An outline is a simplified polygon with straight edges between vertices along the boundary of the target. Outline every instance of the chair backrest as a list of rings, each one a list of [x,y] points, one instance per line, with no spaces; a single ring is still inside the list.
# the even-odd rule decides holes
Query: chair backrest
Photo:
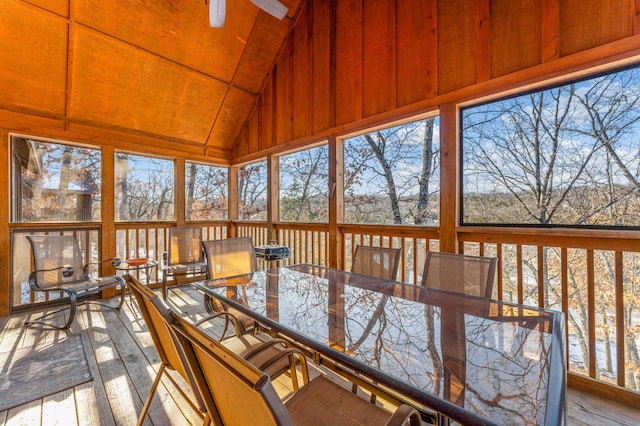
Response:
[[[60,285],[82,281],[86,281],[83,270],[84,264],[79,244],[75,237],[64,235],[36,235],[27,237],[32,249],[35,270],[43,270],[55,268],[67,265],[73,267],[73,274],[68,277],[63,276],[64,268],[46,272],[39,272],[35,274],[35,283],[39,289],[43,289],[59,287]]]
[[[202,228],[198,226],[187,226],[185,227],[173,227],[168,229],[168,244],[167,255],[168,253],[167,265],[172,265],[193,263],[202,262],[202,250],[201,246],[202,236]]]
[[[365,246],[360,245],[356,246],[353,258],[351,272],[378,277],[379,278],[394,280],[397,278],[397,273],[401,251],[401,248],[392,248]]]
[[[201,330],[174,314],[174,321],[171,326],[182,345],[188,362],[202,392],[208,413],[219,415],[219,421],[213,423],[247,425],[256,424],[265,425],[272,424],[285,425],[292,424],[287,411],[275,390],[268,375],[220,344]]]
[[[257,261],[255,255],[255,248],[251,237],[242,237],[217,240],[204,241],[202,244],[206,255],[207,265],[207,278],[211,279],[226,278],[255,272],[257,269]]]
[[[491,298],[493,289],[498,258],[492,257],[476,256],[428,251],[425,262],[422,284],[426,286],[476,296]]]
[[[173,336],[165,317],[171,318],[171,308],[157,295],[146,286],[140,283],[135,277],[131,276],[128,282],[129,287],[134,295],[160,358],[161,362],[169,368],[178,372],[191,386],[201,410],[204,411],[204,406],[201,396],[197,391],[197,387],[193,375],[188,366],[180,345]]]

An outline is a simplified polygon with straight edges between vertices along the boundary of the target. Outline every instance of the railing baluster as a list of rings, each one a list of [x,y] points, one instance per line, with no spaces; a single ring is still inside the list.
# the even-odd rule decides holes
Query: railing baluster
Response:
[[[615,251],[615,298],[616,338],[616,355],[617,385],[624,387],[626,378],[625,367],[625,340],[624,311],[624,284],[623,253],[619,251]]]
[[[594,262],[594,253],[593,249],[588,249],[586,261],[587,265],[587,273],[588,319],[588,338],[589,364],[588,369],[590,377],[595,378],[596,376],[596,350],[595,309],[595,295]]]
[[[518,304],[522,304],[524,299],[523,280],[523,275],[522,252],[522,245],[517,243],[516,248],[516,256],[517,278],[517,292]]]
[[[545,273],[544,269],[545,261],[545,249],[541,246],[537,246],[537,276],[538,302],[538,306],[543,308],[547,307],[545,299]]]

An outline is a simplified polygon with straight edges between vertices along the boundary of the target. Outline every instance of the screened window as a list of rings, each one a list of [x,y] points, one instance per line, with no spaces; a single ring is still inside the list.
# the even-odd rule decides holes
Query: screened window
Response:
[[[635,213],[640,205],[640,135],[638,124],[640,117],[640,72],[637,67],[468,108],[462,110],[462,221],[466,224],[500,224],[594,226],[640,226],[640,216]]]
[[[190,162],[186,162],[185,179],[185,216],[187,220],[223,220],[227,219],[228,206],[228,169],[225,167],[221,167]]]
[[[246,165],[239,168],[238,179],[238,215],[240,220],[256,220],[265,221],[267,218],[267,161],[263,161]]]
[[[381,224],[411,224],[436,227],[439,223],[440,186],[439,181],[440,160],[439,121],[438,117],[430,117],[413,122],[378,130],[345,140],[344,145],[345,168],[344,172],[345,210],[344,215],[346,223]]]
[[[174,220],[174,161],[124,153],[115,153],[115,216],[117,221],[157,221]]]
[[[13,177],[12,182],[13,191],[12,202],[12,221],[17,222],[68,222],[100,221],[101,183],[101,150],[86,148],[21,136],[11,136]]]
[[[328,146],[322,146],[279,157],[280,179],[280,220],[285,221],[312,222],[328,222]]]

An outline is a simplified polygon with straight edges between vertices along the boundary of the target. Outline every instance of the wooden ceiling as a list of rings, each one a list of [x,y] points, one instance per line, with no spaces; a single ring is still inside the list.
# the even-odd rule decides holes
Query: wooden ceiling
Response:
[[[227,0],[227,18],[223,29],[209,28],[208,7],[203,0],[3,0],[0,21],[0,113],[32,117],[54,123],[66,132],[104,136],[199,154],[229,159],[232,146],[241,130],[288,34],[302,0],[282,0],[289,10],[282,22],[262,11],[248,0]]]

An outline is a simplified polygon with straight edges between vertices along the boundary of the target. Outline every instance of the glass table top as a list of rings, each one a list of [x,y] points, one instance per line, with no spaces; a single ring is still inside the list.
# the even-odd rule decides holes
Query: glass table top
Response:
[[[564,397],[566,378],[564,339],[564,316],[560,313],[380,279],[333,269],[304,264],[284,267],[233,278],[197,283],[198,288],[261,320],[277,331],[351,367],[410,397],[451,417],[473,423],[520,424],[562,424],[565,418]]]

